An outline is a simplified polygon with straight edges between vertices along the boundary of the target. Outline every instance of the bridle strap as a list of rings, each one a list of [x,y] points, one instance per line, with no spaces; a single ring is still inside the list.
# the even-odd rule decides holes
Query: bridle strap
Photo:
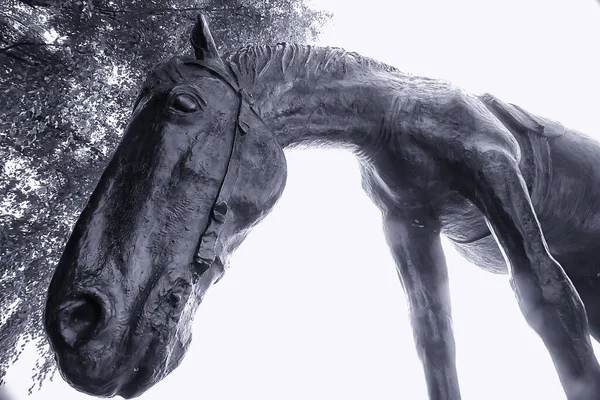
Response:
[[[240,87],[239,82],[230,65],[227,65],[229,72],[225,70],[219,71],[222,68],[216,67],[216,68],[200,60],[192,59],[193,60],[188,60],[184,63],[198,66],[204,69],[212,75],[226,84],[231,89],[238,94],[238,98],[241,100],[245,100],[250,109],[264,126],[266,127],[262,118],[253,107],[253,101],[249,99],[250,95],[242,88]],[[223,74],[233,77],[234,83]],[[241,127],[242,131],[245,131],[245,128]],[[222,65],[226,66],[223,62]]]
[[[200,66],[212,75],[219,79],[235,92],[238,99],[238,102],[231,146],[227,162],[225,175],[219,186],[216,198],[211,209],[207,225],[200,237],[192,263],[190,267],[196,280],[213,265],[215,264],[215,252],[218,238],[220,233],[228,211],[228,201],[236,185],[239,174],[239,162],[232,168],[232,160],[239,146],[238,133],[238,129],[241,133],[241,136],[245,135],[247,129],[241,125],[240,120],[244,100],[243,91],[238,85],[232,83],[216,69],[198,60],[192,60],[190,63]],[[221,275],[217,278],[217,282],[224,273],[224,264],[220,261],[216,263],[221,269]],[[258,116],[254,110],[250,107],[253,112]]]

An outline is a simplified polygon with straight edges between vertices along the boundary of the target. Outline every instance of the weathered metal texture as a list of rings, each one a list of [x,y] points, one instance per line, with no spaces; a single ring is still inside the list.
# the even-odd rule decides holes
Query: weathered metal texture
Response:
[[[134,397],[151,387],[179,364],[191,339],[191,319],[208,287],[220,278],[227,266],[227,259],[253,226],[267,214],[281,194],[287,177],[283,147],[302,145],[346,147],[359,157],[365,191],[382,211],[385,233],[409,302],[417,349],[423,365],[431,399],[459,399],[447,272],[439,235],[445,235],[467,259],[492,272],[507,273],[527,322],[540,335],[550,353],[569,400],[600,399],[600,368],[592,350],[589,333],[600,339],[600,270],[596,261],[600,256],[600,145],[585,136],[488,95],[474,96],[444,81],[416,77],[342,49],[280,44],[273,46],[250,46],[220,58],[205,21],[201,17],[191,34],[196,60],[175,58],[153,70],[143,88],[122,141],[75,226],[49,289],[45,325],[63,377],[78,389],[94,395]]]

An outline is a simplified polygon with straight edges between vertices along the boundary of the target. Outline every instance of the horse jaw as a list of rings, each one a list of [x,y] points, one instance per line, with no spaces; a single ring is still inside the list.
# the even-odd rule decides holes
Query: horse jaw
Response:
[[[177,284],[178,279],[177,275],[166,275],[157,282],[157,289],[151,295],[146,303],[132,337],[132,347],[137,349],[129,364],[129,372],[125,374],[123,382],[115,393],[127,399],[138,397],[177,368],[183,359],[192,340],[192,329],[194,316],[208,288],[221,275],[220,268],[215,264],[190,286],[190,295],[177,319],[172,318],[164,312],[162,305],[173,301],[169,288]]]

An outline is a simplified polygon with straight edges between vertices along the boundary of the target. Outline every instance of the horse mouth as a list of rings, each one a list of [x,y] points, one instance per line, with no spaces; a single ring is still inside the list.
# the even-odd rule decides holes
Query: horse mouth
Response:
[[[158,349],[160,346],[158,339],[147,336],[142,338],[140,343],[136,347],[139,349],[130,358],[130,362],[123,362],[128,370],[124,371],[124,378],[113,395],[119,395],[126,399],[137,397],[151,387],[155,382],[161,378],[156,376],[157,368],[147,367],[156,363],[148,362],[157,360],[149,360],[151,349]],[[122,357],[127,357],[127,354]]]
[[[121,385],[115,394],[121,396],[126,399],[137,397],[147,390],[153,383],[151,379],[153,375],[153,370],[143,365],[134,368],[132,373],[129,378],[128,381]]]

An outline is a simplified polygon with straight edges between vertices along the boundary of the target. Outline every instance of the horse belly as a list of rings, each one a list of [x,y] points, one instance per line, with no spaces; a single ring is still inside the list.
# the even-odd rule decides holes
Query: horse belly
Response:
[[[458,252],[468,261],[489,272],[502,274],[507,273],[507,267],[501,252],[495,240],[488,229],[484,216],[473,204],[455,192],[449,194],[437,202],[434,207],[442,225],[441,232]]]
[[[508,270],[506,262],[503,257],[499,247],[493,236],[489,235],[479,240],[467,244],[457,243],[450,240],[449,241],[458,253],[471,263],[481,268],[486,271],[497,274],[507,274]]]

